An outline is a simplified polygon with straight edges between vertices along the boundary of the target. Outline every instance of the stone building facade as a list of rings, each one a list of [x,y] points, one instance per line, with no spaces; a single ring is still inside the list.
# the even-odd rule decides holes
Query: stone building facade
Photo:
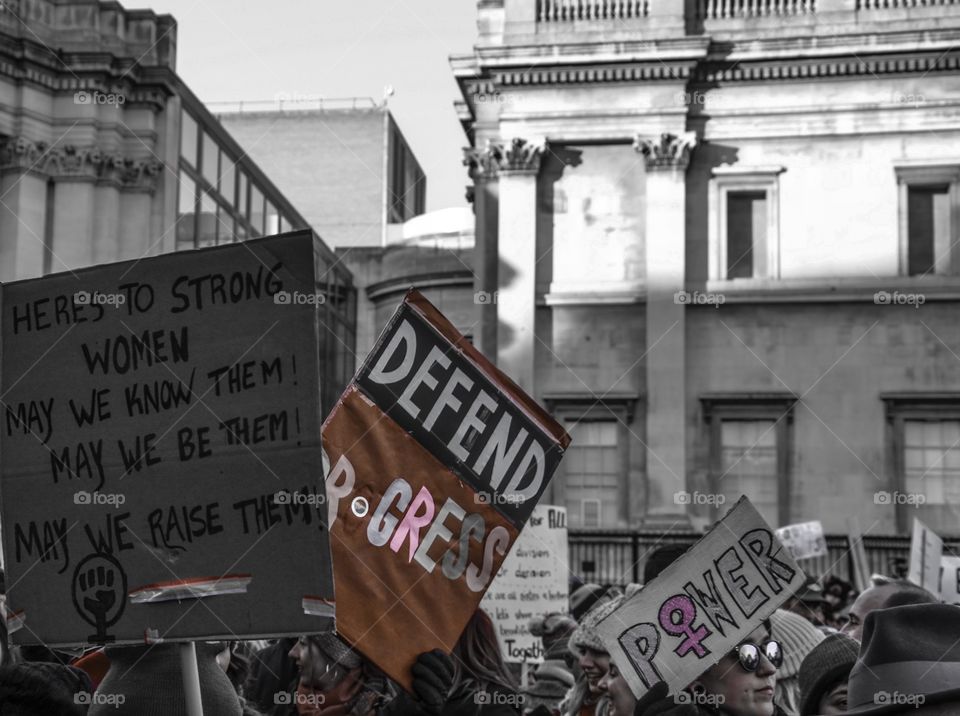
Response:
[[[947,535],[960,533],[960,100],[960,2],[905,0],[479,0],[477,46],[451,61],[464,98],[458,109],[471,146],[467,153],[476,215],[476,287],[497,297],[479,308],[478,344],[569,425],[575,440],[550,497],[568,507],[574,527],[701,527],[746,493],[773,525],[820,518],[829,532],[844,532],[852,515],[870,535],[906,531],[915,516]]]
[[[0,281],[13,281],[105,263],[227,243],[308,227],[307,220],[207,109],[176,73],[177,24],[172,17],[147,10],[127,10],[117,3],[94,0],[13,0],[0,4]],[[320,238],[314,240],[318,289],[331,298],[320,309],[321,330],[319,351],[325,370],[322,401],[328,410],[353,373],[356,309],[352,276]]]

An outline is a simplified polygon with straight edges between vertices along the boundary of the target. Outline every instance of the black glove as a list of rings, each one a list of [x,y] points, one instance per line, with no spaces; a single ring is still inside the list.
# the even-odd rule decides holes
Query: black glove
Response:
[[[420,702],[421,709],[429,714],[440,715],[446,703],[453,683],[454,666],[450,656],[438,649],[420,654],[412,668],[413,682],[413,690]]]
[[[634,716],[695,716],[700,713],[697,707],[685,704],[678,704],[674,698],[668,696],[669,690],[666,682],[659,682],[650,689],[637,703],[634,710]]]

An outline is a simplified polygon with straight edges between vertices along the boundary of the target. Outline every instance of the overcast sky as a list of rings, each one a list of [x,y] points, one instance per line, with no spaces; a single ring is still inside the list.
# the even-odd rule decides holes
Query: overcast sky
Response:
[[[464,188],[468,181],[460,149],[467,144],[452,105],[459,95],[448,61],[449,55],[471,51],[476,35],[476,0],[275,0],[241,3],[236,0],[125,0],[127,9],[148,7],[159,13],[170,13],[178,20],[178,72],[203,102],[273,99],[278,95],[339,97],[368,96],[381,101],[385,85],[395,88],[388,105],[427,175],[427,210],[465,205]]]

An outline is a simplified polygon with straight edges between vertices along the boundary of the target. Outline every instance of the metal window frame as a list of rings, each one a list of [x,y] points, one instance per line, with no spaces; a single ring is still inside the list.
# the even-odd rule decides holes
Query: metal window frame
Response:
[[[707,479],[710,491],[715,494],[720,493],[720,478],[722,474],[722,422],[735,420],[775,420],[777,487],[777,511],[779,524],[790,524],[790,497],[792,484],[791,465],[793,442],[794,408],[798,398],[795,394],[784,392],[755,392],[736,394],[730,393],[701,395],[700,400],[703,417],[704,439],[709,451]],[[720,518],[720,507],[713,504],[710,508],[711,519],[716,520]]]

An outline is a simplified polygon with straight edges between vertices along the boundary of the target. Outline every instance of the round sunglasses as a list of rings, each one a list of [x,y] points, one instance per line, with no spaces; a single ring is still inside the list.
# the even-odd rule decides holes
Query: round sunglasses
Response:
[[[779,668],[783,662],[783,652],[781,644],[777,641],[770,640],[761,645],[763,646],[747,642],[740,645],[734,649],[734,654],[738,660],[741,667],[748,672],[754,672],[759,668],[761,653],[774,667]]]

